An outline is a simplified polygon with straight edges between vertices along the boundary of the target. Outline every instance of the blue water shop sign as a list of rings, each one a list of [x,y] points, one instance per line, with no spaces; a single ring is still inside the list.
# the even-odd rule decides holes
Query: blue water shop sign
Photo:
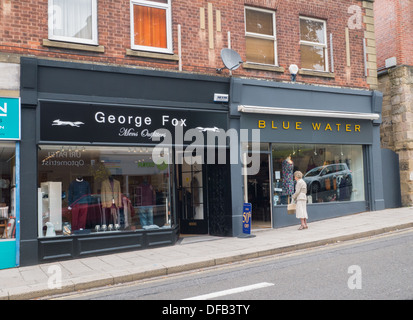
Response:
[[[21,115],[20,110],[20,98],[0,98],[0,140],[20,140],[21,129],[20,124],[20,119]]]

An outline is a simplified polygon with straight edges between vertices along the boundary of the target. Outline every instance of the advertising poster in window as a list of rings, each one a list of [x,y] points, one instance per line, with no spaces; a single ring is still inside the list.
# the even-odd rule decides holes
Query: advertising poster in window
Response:
[[[20,98],[0,98],[0,140],[20,140]]]

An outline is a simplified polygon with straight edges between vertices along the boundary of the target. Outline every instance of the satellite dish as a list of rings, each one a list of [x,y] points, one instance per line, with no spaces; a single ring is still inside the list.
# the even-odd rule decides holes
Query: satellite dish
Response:
[[[229,70],[236,70],[243,62],[239,54],[235,51],[231,49],[227,48],[223,48],[221,51],[221,58],[225,67],[217,69],[216,70],[217,72],[221,72],[222,70],[226,68]]]

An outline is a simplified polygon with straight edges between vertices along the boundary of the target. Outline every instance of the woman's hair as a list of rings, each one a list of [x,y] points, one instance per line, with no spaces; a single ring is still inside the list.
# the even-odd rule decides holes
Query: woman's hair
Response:
[[[297,179],[301,179],[303,176],[302,172],[298,171],[295,171],[294,173],[294,177],[299,178]]]

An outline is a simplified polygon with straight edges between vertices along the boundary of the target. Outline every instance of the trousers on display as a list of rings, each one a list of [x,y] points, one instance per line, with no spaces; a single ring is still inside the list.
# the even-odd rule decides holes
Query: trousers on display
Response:
[[[78,230],[81,229],[85,229],[87,217],[88,208],[88,204],[76,204],[72,209],[72,231]]]
[[[139,207],[139,214],[140,222],[142,227],[147,226],[153,225],[153,206],[143,206]]]

